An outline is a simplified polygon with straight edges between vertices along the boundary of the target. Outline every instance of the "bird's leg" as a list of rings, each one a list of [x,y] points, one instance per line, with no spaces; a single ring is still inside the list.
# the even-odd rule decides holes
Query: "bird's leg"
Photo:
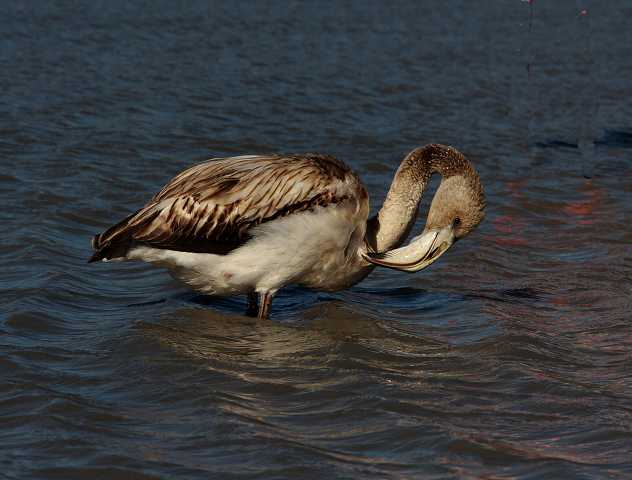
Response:
[[[267,319],[270,311],[270,309],[275,292],[276,291],[266,291],[264,292],[260,292],[259,295],[258,319]]]
[[[255,317],[258,313],[258,296],[256,292],[251,292],[249,293],[248,294],[248,307],[246,313],[246,315]]]

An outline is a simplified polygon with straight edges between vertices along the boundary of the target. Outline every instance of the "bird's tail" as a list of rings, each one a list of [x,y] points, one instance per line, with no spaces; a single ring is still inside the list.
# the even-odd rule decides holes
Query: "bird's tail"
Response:
[[[87,262],[90,263],[101,260],[107,260],[125,257],[130,248],[133,243],[133,230],[130,226],[131,220],[135,217],[136,212],[115,225],[103,232],[94,236],[91,241],[91,245],[94,250],[93,254]]]

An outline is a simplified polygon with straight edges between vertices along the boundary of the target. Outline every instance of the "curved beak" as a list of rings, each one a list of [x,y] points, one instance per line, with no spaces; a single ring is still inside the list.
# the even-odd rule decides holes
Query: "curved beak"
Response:
[[[420,235],[412,239],[408,245],[389,251],[381,253],[367,253],[363,255],[366,260],[376,265],[408,272],[415,272],[425,268],[434,262],[444,253],[448,250],[455,240],[453,229],[451,225],[440,229],[434,229],[425,231]]]

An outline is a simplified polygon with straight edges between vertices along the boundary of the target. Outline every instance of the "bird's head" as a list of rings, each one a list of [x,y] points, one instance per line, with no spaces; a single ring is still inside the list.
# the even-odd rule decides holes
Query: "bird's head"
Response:
[[[381,253],[369,253],[364,256],[368,261],[374,264],[408,272],[415,272],[427,267],[434,262],[458,240],[468,235],[482,221],[486,204],[483,189],[477,174],[468,162],[467,167],[457,174],[443,177],[431,203],[425,227],[422,233],[416,237],[406,246]]]

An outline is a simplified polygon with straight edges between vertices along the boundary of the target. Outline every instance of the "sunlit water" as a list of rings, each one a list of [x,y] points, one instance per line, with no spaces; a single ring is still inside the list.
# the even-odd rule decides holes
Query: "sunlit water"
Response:
[[[2,236],[0,243],[0,477],[9,479],[492,478],[632,478],[632,369],[631,282],[632,100],[632,7],[627,1],[527,2],[358,2],[343,3],[204,2],[9,2],[0,7],[0,188]],[[368,185],[374,211],[381,202],[400,159],[410,149],[429,142],[450,143],[466,153],[478,169],[488,196],[488,214],[480,228],[427,270],[413,275],[381,270],[348,291],[329,295],[288,288],[275,299],[272,322],[260,322],[244,316],[245,300],[198,297],[159,270],[140,264],[87,264],[90,237],[140,206],[180,169],[209,157],[249,153],[318,151],[334,154],[352,166]]]

